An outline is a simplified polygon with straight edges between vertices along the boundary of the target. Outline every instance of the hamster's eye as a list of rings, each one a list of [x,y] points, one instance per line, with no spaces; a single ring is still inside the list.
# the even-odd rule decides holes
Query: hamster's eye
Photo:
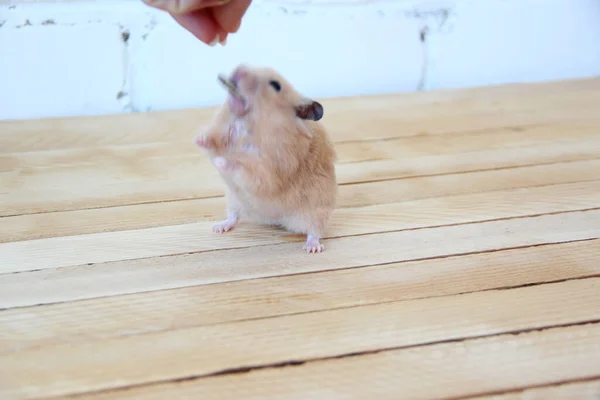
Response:
[[[274,80],[270,80],[269,83],[278,93],[281,89],[281,86],[279,82]]]

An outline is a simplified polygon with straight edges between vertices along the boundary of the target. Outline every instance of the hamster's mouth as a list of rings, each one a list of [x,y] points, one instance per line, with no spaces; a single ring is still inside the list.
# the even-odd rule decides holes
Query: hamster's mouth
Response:
[[[238,116],[242,116],[247,113],[248,109],[248,102],[244,96],[240,92],[238,88],[236,80],[226,78],[219,74],[218,78],[221,83],[228,89],[229,96],[228,97],[228,103],[231,110],[234,114]]]

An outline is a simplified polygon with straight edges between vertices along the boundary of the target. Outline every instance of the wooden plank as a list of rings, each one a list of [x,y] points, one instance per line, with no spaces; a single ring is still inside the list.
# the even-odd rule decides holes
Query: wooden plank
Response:
[[[26,273],[0,275],[0,307],[5,308],[156,290],[247,279],[340,269],[494,250],[596,238],[600,237],[600,211],[587,211],[490,222],[338,238],[326,241],[327,250],[316,257],[302,252],[297,242],[293,243],[265,246],[256,246],[223,251],[187,254],[167,257],[151,258],[33,271]],[[105,251],[115,251],[119,243],[115,243]],[[139,248],[148,248],[148,243],[139,242]],[[184,239],[178,235],[170,240],[176,242]],[[38,266],[47,265],[44,258]]]
[[[479,131],[459,132],[444,136],[434,135],[405,136],[393,137],[395,131],[388,128],[391,137],[383,140],[375,140],[368,137],[358,141],[345,141],[335,143],[339,163],[357,162],[366,160],[389,159],[445,154],[452,154],[488,150],[495,148],[510,148],[582,140],[595,136],[597,132],[597,124],[576,123],[557,123]],[[127,145],[105,145],[88,148],[61,149],[23,153],[19,152],[0,154],[0,172],[18,170],[23,174],[30,174],[39,169],[47,170],[52,169],[79,168],[92,165],[111,169],[116,165],[123,167],[136,165],[142,161],[154,164],[159,159],[167,165],[179,165],[184,160],[186,164],[209,165],[207,158],[202,156],[196,145],[192,144],[193,136],[184,141],[140,143]],[[60,137],[61,132],[55,134]]]
[[[0,273],[8,273],[134,259],[271,244],[284,243],[292,239],[299,242],[303,240],[302,235],[292,235],[276,228],[269,228],[246,224],[225,235],[212,233],[211,222],[199,222],[190,224],[65,237],[59,237],[0,244],[0,253],[5,261],[0,268]],[[509,191],[478,193],[466,196],[446,197],[410,202],[383,204],[365,207],[337,209],[335,213],[327,237],[338,237],[463,223],[588,209],[600,208],[600,180],[560,186],[549,186]]]
[[[503,128],[492,130],[460,132],[446,135],[426,135],[393,137],[381,140],[372,140],[367,137],[359,141],[348,141],[334,143],[339,163],[357,162],[369,160],[391,159],[446,154],[466,153],[494,149],[508,149],[561,142],[568,142],[576,140],[585,140],[598,132],[598,124],[575,123],[566,124],[557,123],[518,127]],[[390,133],[395,134],[395,130]]]
[[[326,109],[325,123],[335,140],[363,140],[367,131],[371,139],[389,138],[389,130],[373,129],[375,123],[403,128],[394,130],[394,136],[410,136],[424,133],[441,134],[469,130],[494,129],[506,127],[555,122],[561,123],[568,122],[598,121],[598,114],[588,105],[599,102],[600,78],[542,84],[525,84],[493,87],[343,98],[320,100]],[[207,123],[215,110],[211,108],[71,118],[52,118],[29,121],[0,121],[0,152],[21,152],[131,144],[183,140],[187,142],[197,128]]]
[[[597,379],[588,381],[559,384],[544,387],[530,388],[509,393],[497,395],[490,395],[471,397],[467,398],[471,400],[546,400],[550,399],[557,400],[596,400],[600,399],[600,379]]]
[[[22,174],[18,171],[0,173],[4,190],[0,195],[0,216],[6,216],[42,212],[81,209],[204,197],[219,196],[223,194],[224,184],[213,167],[198,168],[192,161],[184,159],[174,164],[160,158],[147,160],[127,158],[118,163],[102,166],[94,165],[60,169],[38,169],[28,174]],[[494,149],[468,153],[458,157],[452,154],[433,155],[422,157],[370,161],[337,165],[338,183],[343,184],[428,175],[444,174],[531,165],[586,160],[600,157],[600,138],[596,137],[584,140],[514,148],[510,151]]]
[[[591,160],[547,165],[465,173],[458,175],[443,175],[339,186],[338,208],[364,206],[471,193],[573,182],[582,182],[597,179],[600,168],[600,160]],[[139,229],[204,221],[213,221],[224,217],[224,202],[222,198],[210,198],[168,202],[164,202],[64,212],[54,212],[4,217],[1,221],[3,228],[0,232],[0,243],[14,241],[134,229]]]
[[[62,343],[70,343],[198,326],[363,305],[457,294],[595,276],[600,276],[600,239],[587,241],[541,246],[436,259],[352,269],[217,284],[53,304],[43,307],[18,308],[0,311],[0,354],[30,347],[39,347]]]
[[[85,395],[90,400],[135,398],[143,400],[171,398],[195,398],[210,399],[237,398],[266,400],[279,399],[363,398],[424,400],[429,399],[453,399],[528,386],[550,384],[559,381],[597,377],[600,370],[600,324],[583,325],[506,335],[385,352],[357,357],[350,357],[307,363],[303,365],[279,368],[154,385],[119,391]],[[545,400],[553,397],[540,397]]]
[[[522,166],[558,163],[597,159],[600,152],[600,138],[577,142],[561,143],[514,148],[509,151],[503,149],[466,153],[458,155],[436,155],[421,157],[356,163],[337,165],[339,184],[345,184],[430,175],[463,173],[473,171],[489,170]]]
[[[569,324],[600,320],[600,278],[587,279],[508,290],[481,292],[446,297],[397,302],[193,328],[111,339],[30,349],[2,355],[0,359],[0,392],[5,396],[48,396],[109,389],[212,374],[232,369],[264,366],[292,361],[300,361],[394,348],[411,346]],[[589,327],[584,337],[595,340],[596,351],[600,356],[600,330]],[[585,364],[600,367],[600,357]],[[569,342],[571,348],[578,336],[572,335]],[[352,366],[361,365],[360,360]]]

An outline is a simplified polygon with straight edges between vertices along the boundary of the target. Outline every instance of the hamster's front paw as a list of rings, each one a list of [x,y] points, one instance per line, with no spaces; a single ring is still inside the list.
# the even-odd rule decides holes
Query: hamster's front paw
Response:
[[[220,157],[216,157],[212,160],[214,165],[217,169],[219,171],[223,173],[230,173],[236,170],[238,166],[236,162],[231,161],[223,157],[219,156]]]
[[[202,135],[198,135],[195,139],[195,144],[201,148],[206,149],[214,149],[216,146],[215,140]]]
[[[309,253],[319,253],[323,251],[324,247],[320,242],[318,238],[312,235],[308,235],[306,242],[303,248],[303,250],[307,251]]]

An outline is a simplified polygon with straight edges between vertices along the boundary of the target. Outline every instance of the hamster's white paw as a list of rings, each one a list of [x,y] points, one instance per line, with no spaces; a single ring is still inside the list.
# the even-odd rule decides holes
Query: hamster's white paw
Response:
[[[234,162],[230,161],[223,157],[219,156],[214,158],[213,161],[214,166],[221,172],[224,173],[229,173],[235,170],[237,166],[238,165]]]
[[[228,161],[223,157],[216,157],[213,162],[216,168],[223,171],[227,169],[228,167]]]
[[[324,250],[324,246],[320,243],[318,238],[314,236],[310,235],[309,235],[305,244],[303,248],[303,250],[307,251],[309,253],[319,253],[323,251]]]
[[[238,221],[238,219],[236,216],[232,216],[220,222],[213,225],[213,231],[216,233],[222,233],[227,232],[234,228]]]
[[[209,149],[214,147],[215,145],[214,141],[204,136],[200,135],[197,135],[195,139],[195,144],[200,147],[205,149]]]

